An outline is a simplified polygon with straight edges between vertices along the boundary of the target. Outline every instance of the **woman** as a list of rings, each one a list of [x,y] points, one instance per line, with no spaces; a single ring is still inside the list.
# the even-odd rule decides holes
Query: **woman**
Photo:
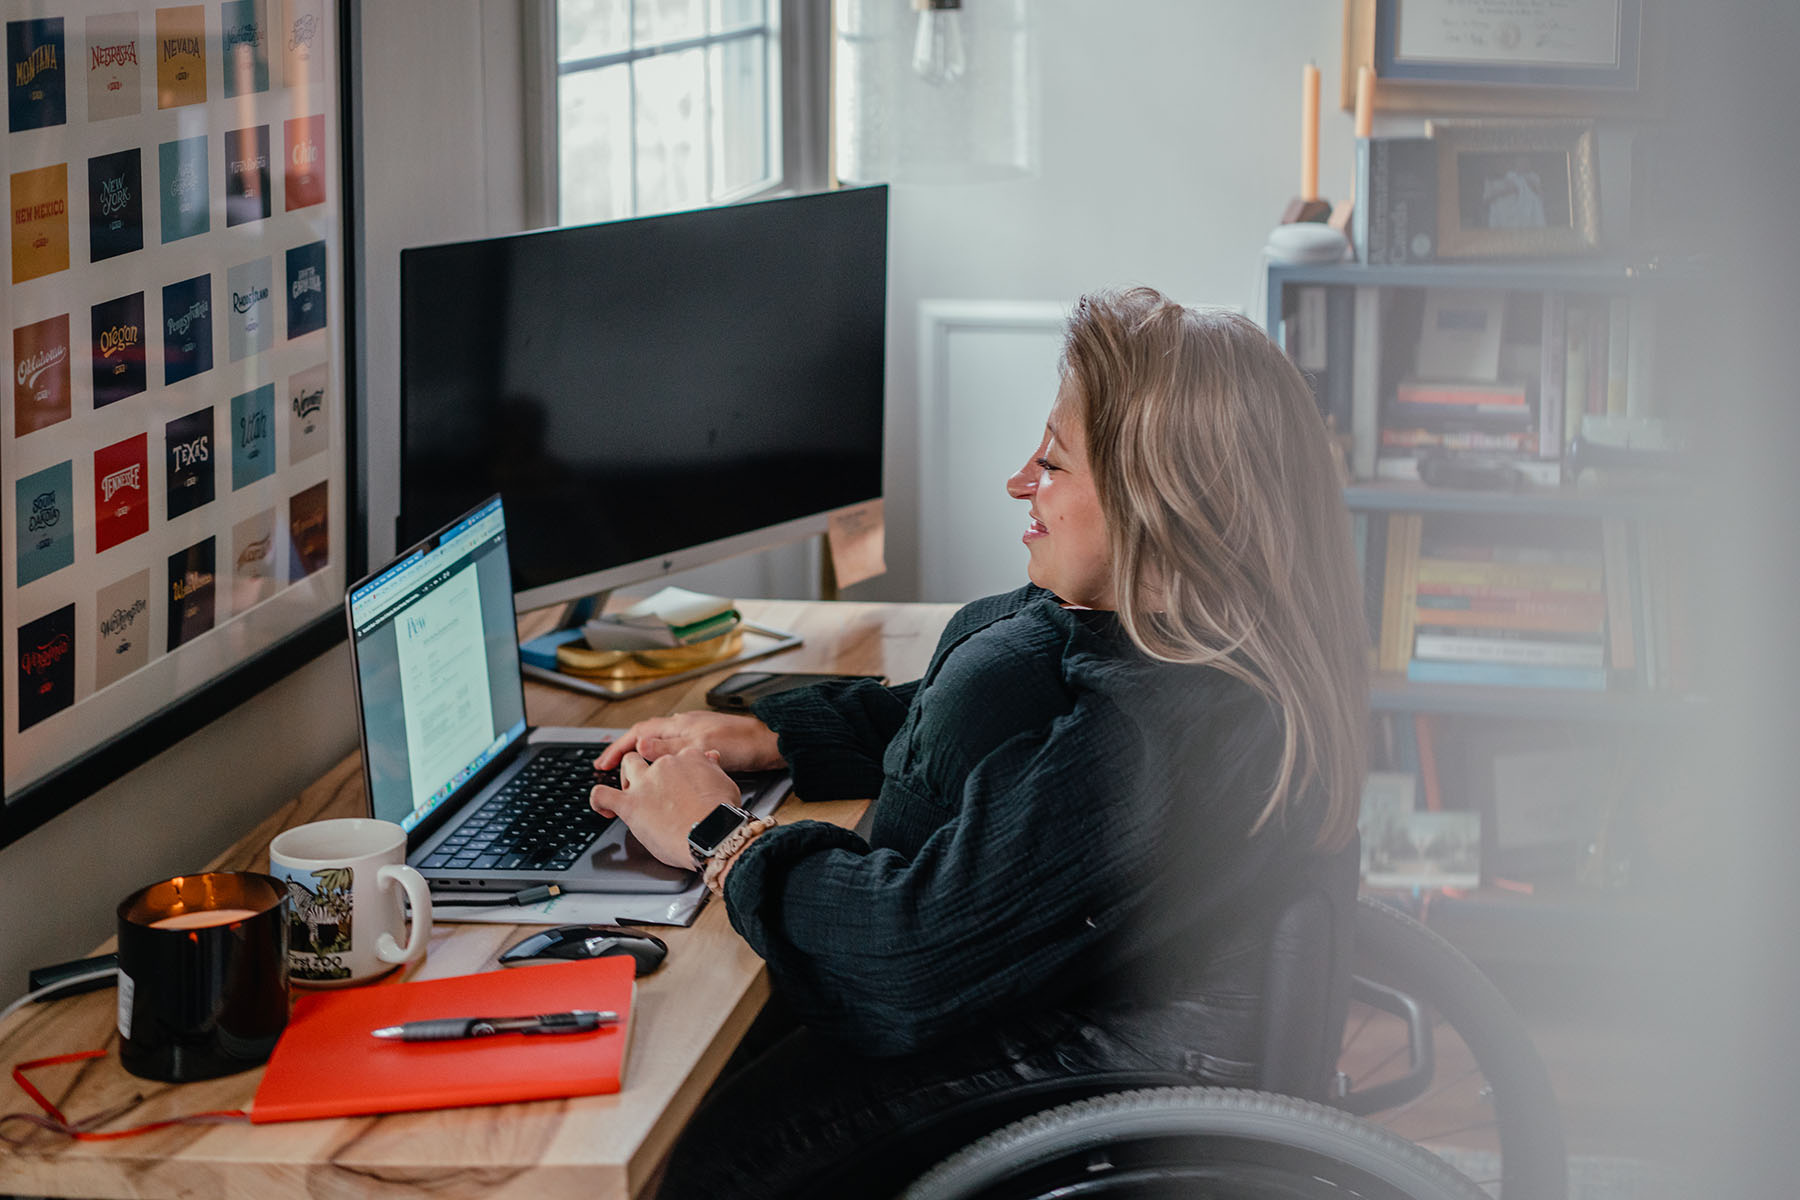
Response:
[[[969,604],[950,621],[923,680],[890,688],[859,680],[766,697],[749,717],[696,713],[639,723],[598,764],[620,768],[623,790],[595,788],[594,808],[618,814],[659,859],[690,863],[689,831],[738,793],[722,769],[792,768],[797,793],[812,800],[877,795],[869,840],[828,824],[746,825],[721,842],[706,869],[738,930],[767,961],[775,994],[801,1026],[716,1088],[675,1151],[663,1196],[777,1194],[900,1122],[959,1098],[1050,1075],[1101,1070],[1175,1070],[1203,1083],[1243,1085],[1255,1078],[1260,972],[1271,898],[1307,855],[1344,847],[1353,835],[1363,764],[1365,631],[1345,516],[1322,424],[1305,380],[1256,326],[1235,315],[1189,311],[1147,288],[1081,299],[1066,338],[1060,388],[1038,448],[1006,488],[1028,506],[1029,587]]]

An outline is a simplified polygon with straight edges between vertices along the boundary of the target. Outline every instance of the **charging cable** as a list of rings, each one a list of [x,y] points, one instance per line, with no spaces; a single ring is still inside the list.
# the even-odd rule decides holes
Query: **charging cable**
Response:
[[[102,980],[110,980],[118,974],[118,968],[109,966],[64,978],[25,994],[0,1011],[0,1023],[28,1004],[65,989]]]

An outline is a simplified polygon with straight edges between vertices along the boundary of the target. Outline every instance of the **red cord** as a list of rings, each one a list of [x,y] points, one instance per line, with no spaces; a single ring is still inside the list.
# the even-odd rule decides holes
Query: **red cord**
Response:
[[[30,1114],[10,1114],[0,1120],[21,1119],[40,1124],[81,1141],[108,1141],[134,1136],[175,1125],[194,1123],[210,1123],[248,1119],[248,1112],[241,1110],[216,1110],[153,1122],[120,1130],[93,1132],[82,1127],[105,1119],[109,1114],[72,1123],[26,1076],[25,1072],[40,1068],[103,1057],[107,1052],[103,1049],[96,1049],[23,1062],[14,1066],[11,1073],[13,1079],[39,1106],[49,1117],[48,1123]]]

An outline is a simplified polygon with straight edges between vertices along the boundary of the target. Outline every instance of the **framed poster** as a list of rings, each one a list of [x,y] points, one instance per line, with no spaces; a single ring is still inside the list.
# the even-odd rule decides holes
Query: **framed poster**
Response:
[[[1638,82],[1641,0],[1375,0],[1375,64],[1377,75],[1386,80],[1474,84],[1501,84],[1634,90]]]
[[[336,0],[0,0],[5,15],[7,112],[2,156],[12,214],[0,332],[7,368],[0,428],[0,641],[5,653],[0,844],[11,841],[341,638],[345,584],[362,572],[360,536],[354,537],[348,193],[352,13]]]

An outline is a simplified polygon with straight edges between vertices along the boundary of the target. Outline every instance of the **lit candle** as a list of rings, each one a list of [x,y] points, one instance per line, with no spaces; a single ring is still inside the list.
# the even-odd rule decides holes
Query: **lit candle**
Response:
[[[1301,199],[1313,200],[1318,198],[1318,148],[1320,73],[1315,63],[1309,62],[1303,69],[1302,162]]]
[[[1363,63],[1359,68],[1355,99],[1355,137],[1363,140],[1372,136],[1372,125],[1373,95],[1375,78],[1372,66]]]
[[[192,910],[159,919],[150,923],[152,928],[177,930],[203,928],[232,923],[259,915],[255,910],[240,908],[224,908],[208,910]]]

